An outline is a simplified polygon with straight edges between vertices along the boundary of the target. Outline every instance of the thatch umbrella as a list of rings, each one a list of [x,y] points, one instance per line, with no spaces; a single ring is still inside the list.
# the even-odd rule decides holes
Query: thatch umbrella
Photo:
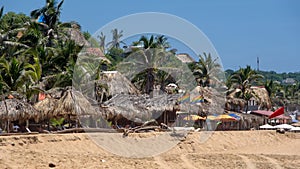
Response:
[[[63,94],[61,98],[58,100],[57,105],[53,113],[54,117],[55,116],[63,115],[61,116],[69,115],[73,116],[82,115],[91,115],[96,114],[96,110],[95,109],[85,97],[78,91],[73,90],[75,89],[69,88],[63,93]]]
[[[8,133],[10,129],[9,130],[10,122],[13,121],[19,121],[19,123],[26,122],[24,121],[28,122],[29,119],[33,119],[37,122],[39,121],[41,117],[39,112],[34,109],[30,104],[20,100],[16,99],[7,99],[0,102],[0,120],[5,121],[7,121],[6,125],[5,123]]]
[[[41,118],[44,119],[49,119],[54,117],[54,114],[53,113],[55,109],[57,106],[57,104],[58,100],[56,99],[47,97],[43,100],[38,102],[34,105],[34,108],[40,112],[43,117]]]
[[[20,100],[16,99],[7,99],[0,102],[0,119],[4,120],[15,121],[19,120],[19,121],[23,122],[30,119],[35,119],[35,121],[37,121],[41,118],[40,113],[33,108],[30,104]]]

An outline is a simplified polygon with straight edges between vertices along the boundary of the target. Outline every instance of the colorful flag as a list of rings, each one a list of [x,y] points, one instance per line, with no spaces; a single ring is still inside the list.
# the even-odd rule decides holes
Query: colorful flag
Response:
[[[282,107],[278,109],[272,113],[269,117],[269,119],[276,117],[280,115],[284,114],[284,107]]]
[[[190,102],[190,95],[191,94],[187,93],[178,99],[179,103],[185,103]]]
[[[197,96],[193,98],[191,103],[195,104],[196,103],[203,103],[204,101],[204,99],[202,95],[198,95],[200,96]]]

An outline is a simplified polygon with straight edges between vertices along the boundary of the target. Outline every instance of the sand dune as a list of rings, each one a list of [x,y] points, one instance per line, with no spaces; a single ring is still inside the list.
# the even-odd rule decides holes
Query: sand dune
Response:
[[[277,169],[284,168],[300,168],[300,133],[293,133],[279,134],[274,131],[216,131],[204,142],[201,141],[201,136],[199,132],[189,133],[185,140],[181,141],[170,150],[161,154],[152,157],[136,158],[129,158],[115,155],[98,146],[91,139],[89,135],[85,134],[60,134],[9,136],[0,136],[0,168],[49,168],[49,164],[54,164],[56,168],[151,168],[155,169],[162,168],[231,168],[263,168],[273,168]],[[137,139],[144,139],[146,134],[130,134],[129,136]],[[109,132],[101,135],[111,136]]]

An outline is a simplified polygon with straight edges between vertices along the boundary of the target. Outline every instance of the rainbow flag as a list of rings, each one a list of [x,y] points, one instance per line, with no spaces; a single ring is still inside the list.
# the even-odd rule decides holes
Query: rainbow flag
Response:
[[[179,98],[178,97],[178,102],[181,103],[191,102],[190,101],[190,95],[191,94],[187,93],[186,94]]]
[[[196,103],[203,103],[204,101],[204,99],[202,95],[198,95],[200,96],[197,96],[193,98],[191,103],[195,104]]]

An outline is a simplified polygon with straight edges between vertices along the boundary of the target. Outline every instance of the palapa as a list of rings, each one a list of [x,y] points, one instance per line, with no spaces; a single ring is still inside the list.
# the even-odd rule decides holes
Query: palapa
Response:
[[[117,94],[125,94],[136,95],[140,94],[140,91],[125,77],[120,73],[116,71],[105,71],[101,73],[98,82],[97,80],[97,84],[103,84],[107,85],[109,95],[113,96]]]
[[[54,114],[53,113],[55,109],[57,106],[57,104],[58,100],[53,98],[45,98],[44,100],[37,102],[34,106],[34,108],[40,112],[42,117],[42,119],[49,119],[54,117]]]
[[[265,88],[257,87],[252,87],[249,89],[247,89],[247,92],[253,92],[253,98],[257,103],[261,109],[266,108],[266,109],[270,109],[272,104],[267,91]],[[240,106],[240,108],[244,108],[246,104],[247,104],[245,100],[236,97],[237,92],[238,92],[242,91],[239,89],[235,89],[234,91],[230,93],[227,97],[227,106],[228,108],[230,104],[231,105]]]
[[[74,116],[87,115],[91,115],[96,114],[96,110],[87,99],[83,95],[83,94],[78,91],[75,91],[75,90],[71,88],[67,88],[64,92],[62,96],[57,102],[57,106],[53,112],[53,115],[56,116],[65,116],[69,115]]]
[[[34,119],[37,123],[41,117],[41,114],[32,106],[28,103],[25,102],[21,100],[15,99],[7,99],[0,102],[0,118],[1,120],[18,121],[16,120],[23,122],[30,119]]]

